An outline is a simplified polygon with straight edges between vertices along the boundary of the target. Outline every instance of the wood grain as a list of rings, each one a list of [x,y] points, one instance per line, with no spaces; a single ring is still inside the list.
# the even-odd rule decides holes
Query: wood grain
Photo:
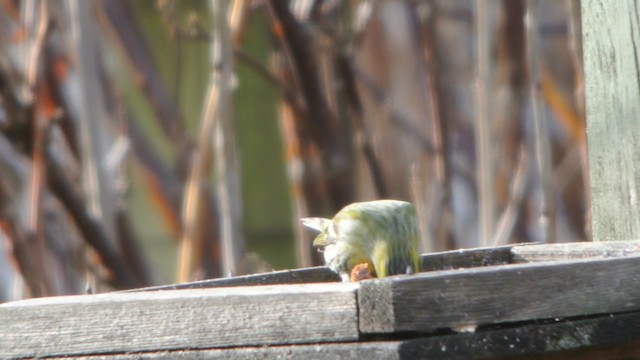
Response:
[[[191,350],[169,351],[147,353],[107,355],[96,357],[73,357],[72,360],[133,360],[146,359],[150,360],[169,359],[177,359],[238,360],[271,359],[322,360],[329,359],[400,359],[399,350],[400,341],[387,342],[356,343],[299,345],[259,347],[245,347],[225,349]]]
[[[360,282],[358,297],[361,333],[373,333],[416,331],[429,331],[445,328],[473,327],[484,324],[489,324],[636,310],[640,309],[640,256],[636,255],[621,258],[577,260],[495,266],[481,268],[440,271]]]
[[[547,322],[524,324],[486,329],[481,329],[472,333],[461,333],[417,338],[403,341],[399,348],[400,359],[486,359],[507,358],[511,359],[530,358],[548,359],[549,355],[563,353],[564,357],[558,356],[553,359],[610,359],[623,357],[610,357],[609,354],[623,354],[627,356],[639,353],[638,349],[624,348],[624,352],[609,348],[614,345],[639,344],[640,338],[640,313],[627,313],[567,321],[559,319]],[[573,353],[581,355],[572,357]],[[594,353],[601,357],[593,357]]]
[[[349,341],[358,340],[356,298],[357,284],[322,284],[292,285],[123,293],[32,299],[0,305],[0,358],[112,353],[257,345]]]
[[[455,250],[426,254],[422,255],[422,271],[430,271],[445,270],[463,268],[468,268],[493,265],[509,264],[511,260],[511,256],[510,251],[513,245],[506,246]]]
[[[219,349],[162,351],[130,354],[118,354],[86,357],[82,356],[68,358],[75,360],[194,359],[224,359],[237,360],[260,359],[399,359],[459,359],[509,357],[546,359],[556,353],[555,359],[577,358],[586,359],[637,358],[640,353],[638,339],[640,335],[640,313],[636,312],[567,321],[557,320],[543,323],[527,324],[486,329],[481,329],[474,333],[441,334],[437,336],[426,336],[401,340],[371,341],[336,343],[248,347],[240,347]]]
[[[422,255],[422,271],[434,271],[508,264],[515,263],[535,262],[594,257],[603,257],[626,256],[636,252],[640,253],[640,241],[619,241],[603,243],[582,242],[553,244],[515,244],[496,247],[454,250]],[[128,290],[127,292],[169,290],[245,286],[312,283],[339,282],[340,277],[325,266],[307,268],[275,271],[272,272],[198,281],[186,283],[159,286]]]
[[[340,277],[328,268],[319,266],[315,267],[290,270],[282,270],[265,273],[247,275],[223,278],[203,280],[192,282],[127,290],[126,292],[167,290],[188,289],[195,289],[221,287],[252,286],[263,285],[294,284],[313,283],[336,282],[340,281]]]
[[[582,8],[586,114],[591,194],[593,241],[599,241],[639,239],[640,235],[640,48],[640,2],[632,0],[582,0]]]
[[[566,243],[546,244],[524,245],[513,246],[510,250],[511,257],[511,261],[515,263],[538,262],[577,259],[622,257],[633,255],[640,255],[640,241],[611,241],[609,242],[584,242]]]

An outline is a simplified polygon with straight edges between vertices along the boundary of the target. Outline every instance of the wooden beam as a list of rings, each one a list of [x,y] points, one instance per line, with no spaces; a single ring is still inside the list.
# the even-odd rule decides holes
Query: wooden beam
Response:
[[[122,293],[33,299],[2,304],[0,310],[0,358],[10,358],[115,353],[236,346],[354,341],[358,339],[356,292],[357,284],[323,284],[291,285]]]
[[[640,241],[618,241],[614,242],[580,242],[549,244],[535,243],[514,244],[497,247],[453,250],[422,255],[422,271],[434,271],[481,267],[495,265],[502,265],[516,263],[525,263],[593,258],[617,257],[628,256],[636,254],[640,255]]]
[[[263,285],[294,284],[312,283],[339,282],[341,277],[327,267],[318,266],[316,267],[288,270],[282,270],[265,273],[247,275],[224,278],[211,279],[192,282],[143,288],[128,290],[126,292],[167,290],[190,289],[195,289],[221,287],[254,286]]]
[[[536,243],[507,245],[498,247],[453,250],[422,255],[422,271],[435,271],[521,263],[564,260],[599,257],[619,257],[640,253],[640,241],[618,241],[604,243],[582,242],[551,244],[542,244]],[[169,290],[245,286],[335,282],[340,282],[339,276],[326,267],[317,267],[275,271],[271,272],[223,278],[129,290],[127,292]]]
[[[512,261],[510,251],[513,245],[507,245],[505,246],[454,250],[442,252],[432,253],[422,255],[422,271],[433,271],[475,267],[508,264]]]
[[[430,331],[446,328],[474,330],[479,325],[587,315],[594,314],[640,310],[640,284],[636,276],[640,271],[640,255],[618,258],[577,260],[494,266],[472,269],[464,269],[423,273],[410,276],[400,276],[361,282],[358,296],[360,323],[361,333],[379,333],[413,331]]]
[[[640,100],[640,2],[633,0],[582,0],[582,10],[586,113],[591,191],[593,241],[640,239]]]
[[[640,356],[640,344],[637,337],[640,332],[640,313],[635,312],[572,320],[558,320],[542,323],[535,323],[486,329],[481,329],[473,333],[444,334],[399,340],[381,340],[356,342],[292,345],[237,347],[220,349],[157,351],[130,354],[118,353],[98,357],[105,360],[164,359],[244,359],[444,359],[458,359],[507,357],[518,360],[524,356],[538,355],[537,359],[565,359],[570,358],[591,359],[634,358]],[[97,360],[95,356],[79,356],[64,359],[73,360]]]
[[[340,278],[336,273],[324,266],[278,271],[225,278],[211,279],[192,282],[143,288],[139,289],[126,290],[126,292],[167,290],[246,286],[312,283],[339,282]],[[508,264],[512,261],[510,251],[513,245],[490,248],[464,249],[422,255],[423,261],[422,271],[431,271],[493,265]]]
[[[147,360],[174,359],[184,360],[191,359],[226,360],[277,359],[316,360],[327,359],[400,359],[398,348],[401,343],[400,341],[386,342],[326,344],[249,347],[239,347],[223,349],[163,351],[156,352],[129,354],[115,354],[97,358],[105,360],[138,360],[142,358]],[[94,356],[89,357],[77,357],[65,358],[65,360],[97,360]]]
[[[529,263],[536,262],[594,258],[602,258],[621,257],[633,255],[640,255],[640,241],[616,241],[614,242],[582,242],[568,243],[542,244],[522,245],[512,246],[510,251],[512,263]]]
[[[399,348],[400,359],[457,359],[500,358],[519,359],[523,357],[530,359],[547,359],[554,354],[565,356],[552,357],[556,359],[602,359],[623,358],[607,356],[609,354],[625,355],[635,359],[639,353],[640,313],[630,313],[626,314],[613,314],[599,317],[574,320],[555,319],[545,323],[520,324],[519,326],[507,326],[488,329],[481,329],[475,332],[423,337],[403,341]],[[625,348],[625,352],[605,348],[614,345],[635,344],[635,347]],[[594,352],[600,357],[589,357]],[[580,356],[570,356],[573,354],[580,354]],[[536,355],[539,357],[527,357]]]

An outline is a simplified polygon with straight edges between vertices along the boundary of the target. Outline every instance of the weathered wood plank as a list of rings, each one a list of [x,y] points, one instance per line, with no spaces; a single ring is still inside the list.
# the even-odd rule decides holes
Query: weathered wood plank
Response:
[[[593,241],[640,239],[640,49],[640,2],[635,0],[582,0],[582,8],[586,114],[588,143],[592,215]]]
[[[628,256],[635,252],[640,253],[640,241],[618,241],[603,243],[581,242],[553,244],[515,244],[496,247],[454,250],[422,255],[423,262],[422,271],[435,271],[519,263],[575,259],[580,258]],[[339,282],[339,276],[326,267],[319,266],[310,268],[274,271],[272,272],[198,281],[186,283],[159,286],[128,290],[125,292],[168,290],[267,285],[312,283]]]
[[[167,290],[208,288],[221,287],[249,286],[266,285],[293,284],[334,282],[340,281],[340,277],[335,273],[326,267],[316,267],[288,270],[282,270],[265,273],[247,275],[232,277],[204,280],[186,283],[158,286],[128,290],[125,292]]]
[[[518,264],[422,273],[411,276],[402,276],[361,282],[358,294],[360,325],[360,331],[364,333],[378,333],[412,331],[428,331],[444,328],[458,328],[497,323],[635,310],[640,309],[640,255],[621,258],[578,260],[525,264]]]
[[[345,343],[280,346],[243,347],[220,349],[165,351],[129,354],[120,354],[86,357],[82,356],[69,358],[75,360],[191,359],[195,358],[212,360],[219,359],[241,360],[256,359],[411,359],[457,359],[509,357],[546,358],[556,353],[558,359],[570,358],[576,354],[573,358],[612,359],[612,354],[634,358],[640,355],[640,313],[615,314],[592,318],[534,324],[525,324],[503,328],[483,329],[473,333],[450,334],[415,338],[403,340],[350,342]],[[610,346],[616,345],[615,349]]]
[[[513,245],[508,245],[497,247],[453,250],[443,252],[424,254],[422,256],[422,271],[429,271],[446,270],[462,268],[467,268],[484,266],[508,264],[511,262],[511,255],[510,250]]]
[[[247,347],[224,349],[167,351],[160,352],[110,355],[85,357],[73,357],[72,360],[131,360],[146,359],[150,360],[171,359],[188,359],[227,360],[280,359],[278,360],[293,359],[299,360],[350,359],[400,359],[398,351],[399,341],[391,341],[389,342],[370,342],[331,344],[330,343],[307,345]]]
[[[553,354],[564,354],[557,359],[585,359],[592,353],[598,353],[600,359],[613,359],[607,354],[620,353],[613,349],[604,348],[613,345],[640,344],[640,312],[623,314],[615,314],[592,318],[535,324],[525,324],[499,329],[485,329],[478,332],[420,338],[404,341],[399,348],[400,359],[469,359],[500,358],[518,359],[523,357],[531,359],[535,358],[546,359]],[[638,350],[626,349],[625,355],[638,354]],[[573,358],[572,354],[581,354]]]
[[[358,339],[356,298],[357,284],[311,284],[145,292],[119,293],[34,299],[2,304],[0,310],[0,357],[28,357],[161,350],[206,348],[287,343],[301,343],[351,341]]]
[[[323,266],[316,267],[288,270],[284,270],[225,278],[203,280],[193,282],[158,286],[128,290],[127,292],[208,288],[265,285],[340,282],[340,277],[328,268]],[[422,271],[431,271],[473,267],[504,264],[510,263],[511,257],[510,250],[513,245],[499,247],[455,250],[422,255],[423,261]]]
[[[640,241],[613,241],[609,242],[587,242],[565,243],[523,245],[513,246],[510,251],[511,257],[513,263],[520,263],[563,260],[594,258],[600,258],[621,257],[633,255],[640,255]]]
[[[422,271],[434,271],[508,264],[515,263],[567,260],[589,258],[618,257],[640,254],[640,241],[617,241],[613,242],[576,242],[551,244],[531,243],[514,244],[497,247],[452,250],[443,252],[424,254],[422,256],[423,262]]]

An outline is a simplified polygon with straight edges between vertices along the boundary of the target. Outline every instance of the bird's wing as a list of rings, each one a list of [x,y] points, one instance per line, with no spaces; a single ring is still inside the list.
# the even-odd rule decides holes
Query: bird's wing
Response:
[[[326,232],[322,232],[314,239],[313,244],[315,246],[321,247],[325,247],[330,244],[333,243]]]

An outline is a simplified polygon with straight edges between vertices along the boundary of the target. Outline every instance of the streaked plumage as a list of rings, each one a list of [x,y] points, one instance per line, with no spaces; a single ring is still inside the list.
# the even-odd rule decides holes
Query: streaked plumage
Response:
[[[420,271],[420,259],[418,251],[419,241],[419,231],[415,207],[408,202],[393,200],[379,200],[375,201],[354,203],[345,207],[336,214],[333,219],[315,218],[306,218],[302,219],[304,225],[321,233],[314,239],[313,245],[324,249],[324,257],[327,266],[341,275],[343,281],[348,281],[350,272],[355,265],[365,263],[369,264],[370,271],[379,277]]]

